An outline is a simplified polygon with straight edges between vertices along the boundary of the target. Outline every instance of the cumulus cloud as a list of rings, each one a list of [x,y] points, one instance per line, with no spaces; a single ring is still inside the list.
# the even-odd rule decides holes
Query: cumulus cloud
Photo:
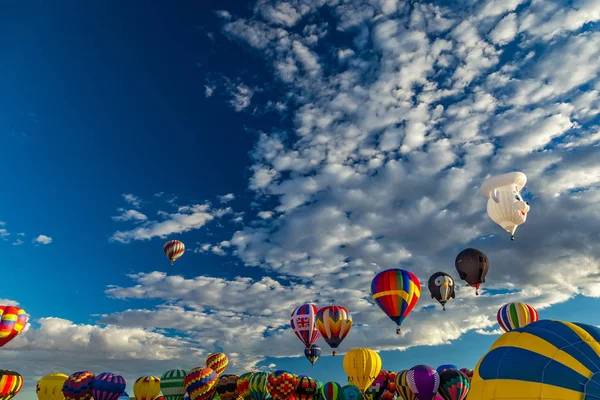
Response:
[[[53,241],[51,237],[41,234],[40,234],[32,241],[37,244],[41,244],[46,245],[52,243],[52,241]]]
[[[133,240],[149,240],[155,237],[165,238],[169,235],[175,234],[179,234],[198,229],[214,219],[230,213],[232,209],[211,209],[209,204],[196,204],[189,206],[179,206],[177,213],[161,213],[165,219],[162,221],[145,221],[141,226],[127,231],[117,231],[111,237],[111,241],[124,243],[128,243]]]
[[[118,211],[122,214],[118,216],[113,216],[112,219],[116,221],[127,221],[132,220],[139,221],[143,221],[147,220],[147,216],[136,210],[127,210],[119,207]]]
[[[248,188],[256,198],[257,216],[243,225],[230,225],[237,231],[223,241],[199,242],[193,252],[222,255],[244,265],[237,278],[176,276],[156,271],[129,274],[130,282],[107,288],[106,295],[117,300],[145,300],[157,306],[141,306],[99,316],[99,325],[80,325],[57,318],[40,319],[40,328],[31,329],[16,346],[31,346],[28,368],[35,372],[41,355],[49,360],[60,355],[63,340],[75,341],[74,349],[83,354],[90,343],[98,343],[107,370],[114,358],[127,369],[141,359],[148,368],[163,361],[227,348],[235,372],[251,369],[267,354],[273,357],[297,357],[297,339],[289,329],[289,312],[300,303],[315,301],[345,305],[352,310],[355,325],[339,352],[361,345],[383,350],[449,343],[469,331],[484,335],[499,335],[495,318],[498,307],[510,301],[524,301],[542,310],[577,296],[600,297],[600,210],[600,167],[598,126],[600,96],[598,32],[585,31],[586,24],[599,20],[597,2],[494,0],[446,5],[425,2],[260,0],[248,17],[239,18],[221,11],[222,30],[231,41],[262,58],[274,82],[265,81],[262,91],[275,86],[291,117],[284,128],[262,129],[252,150]],[[456,277],[453,260],[464,247],[477,247],[488,255],[492,266],[480,296],[462,285],[444,314],[424,290],[417,307],[404,324],[400,338],[388,318],[373,305],[368,288],[375,273],[398,265],[413,271],[423,284],[431,274],[441,269]],[[524,171],[529,179],[523,194],[532,205],[528,220],[518,231],[514,242],[486,215],[486,200],[478,191],[487,176],[516,170]],[[242,222],[243,214],[204,205],[180,206],[175,213],[161,212],[162,220],[145,220],[130,230],[116,232],[111,239],[124,243],[197,230],[216,218],[231,214],[232,222]],[[231,78],[229,105],[244,110],[260,99],[252,97],[255,89]],[[119,338],[116,343],[104,342],[109,331]]]
[[[141,202],[140,198],[132,194],[123,194],[122,196],[126,202],[136,208],[139,208],[141,204]]]
[[[20,245],[24,243],[21,239],[17,239],[16,241],[11,244],[15,246],[17,245]]]
[[[235,199],[235,195],[232,193],[228,193],[228,194],[221,196],[219,196],[219,201],[224,204],[229,202]]]

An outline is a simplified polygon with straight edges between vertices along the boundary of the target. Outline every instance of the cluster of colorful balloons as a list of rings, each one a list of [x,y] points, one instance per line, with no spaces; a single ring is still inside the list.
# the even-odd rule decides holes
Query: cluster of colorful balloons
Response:
[[[295,308],[291,315],[290,322],[292,329],[296,335],[305,345],[305,356],[313,366],[320,356],[322,349],[315,344],[321,336],[332,349],[337,349],[349,332],[352,326],[352,317],[347,308],[335,305],[324,307],[320,309],[313,303],[307,303]],[[333,355],[336,356],[336,351],[333,351]]]

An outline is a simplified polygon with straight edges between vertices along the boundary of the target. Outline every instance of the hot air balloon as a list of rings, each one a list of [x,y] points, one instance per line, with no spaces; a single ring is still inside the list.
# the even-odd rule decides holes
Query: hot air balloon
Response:
[[[342,399],[345,400],[363,400],[363,396],[359,389],[355,385],[349,384],[347,385],[342,387],[341,391],[342,393]]]
[[[250,400],[251,398],[250,391],[250,387],[249,383],[252,376],[252,372],[241,374],[237,382],[237,388],[239,395],[240,396],[245,400]]]
[[[440,379],[439,375],[436,370],[429,366],[425,365],[417,365],[407,371],[407,382],[412,392],[416,395],[419,400],[431,400],[435,395],[439,387]]]
[[[465,400],[469,392],[470,384],[467,376],[456,369],[445,369],[440,375],[440,382],[438,390],[438,394],[445,400]]]
[[[231,374],[224,374],[219,377],[216,385],[217,387],[217,392],[221,400],[233,400],[237,398],[239,394],[237,387],[237,382],[240,376]]]
[[[345,307],[337,306],[327,306],[319,310],[316,316],[316,326],[319,333],[332,349],[336,349],[348,334],[352,326],[352,318],[349,312]],[[333,354],[335,357],[336,353],[334,350]]]
[[[462,372],[468,377],[469,381],[470,382],[473,375],[473,369],[467,368],[461,368],[460,371]]]
[[[309,348],[305,348],[304,352],[305,356],[314,368],[314,363],[318,360],[321,354],[321,348],[313,344]]]
[[[377,353],[371,349],[361,348],[357,348],[349,351],[344,357],[343,365],[346,373],[353,384],[358,387],[363,395],[377,377],[381,369],[381,359]]]
[[[446,310],[445,306],[447,302],[451,300],[451,298],[455,298],[455,286],[453,278],[449,274],[442,272],[437,272],[431,276],[428,281],[428,288],[430,292],[432,298],[437,300],[443,307],[444,312]]]
[[[313,400],[317,392],[317,384],[316,380],[310,377],[306,376],[300,376],[298,382],[294,396],[296,400]]]
[[[388,372],[384,370],[381,370],[376,378],[365,392],[365,400],[380,400],[383,394],[388,387],[389,377]]]
[[[395,386],[396,373],[394,372],[389,371],[385,371],[387,375],[388,378],[387,387],[382,396],[382,400],[393,400],[396,396],[396,384]]]
[[[500,327],[506,332],[523,327],[530,323],[538,321],[539,317],[537,310],[533,307],[527,304],[519,302],[515,302],[504,305],[500,308],[497,314],[497,320]]]
[[[2,347],[13,339],[23,331],[28,321],[28,316],[24,310],[14,306],[0,305],[0,347]]]
[[[447,369],[458,370],[458,368],[456,365],[450,364],[445,364],[438,366],[439,367],[435,370],[439,373],[437,374],[440,374]]]
[[[88,400],[92,398],[92,386],[95,379],[95,374],[88,371],[82,371],[71,374],[64,383],[62,391],[66,400]]]
[[[163,249],[165,254],[170,261],[172,267],[175,261],[183,255],[185,251],[185,246],[181,241],[177,240],[170,240],[165,244]]]
[[[418,400],[417,396],[411,391],[409,384],[407,380],[407,376],[408,370],[403,370],[396,374],[395,382],[396,392],[399,397],[403,400]]]
[[[135,381],[133,389],[134,389],[134,395],[136,400],[153,400],[160,395],[160,378],[153,376],[142,376]]]
[[[527,214],[530,210],[529,203],[522,199],[520,192],[527,182],[527,178],[525,174],[521,172],[513,172],[491,177],[484,181],[481,188],[481,193],[488,198],[487,207],[487,211],[490,218],[507,232],[511,234],[511,240],[514,240],[514,235],[517,228],[526,221]]]
[[[13,398],[21,390],[23,383],[23,379],[21,375],[17,372],[9,370],[4,369],[0,369],[0,400],[9,400]]]
[[[372,297],[377,305],[397,324],[397,334],[401,333],[401,324],[418,302],[421,290],[420,283],[416,276],[408,271],[400,269],[391,269],[380,272],[373,280],[371,286],[371,291]]]
[[[126,387],[126,381],[122,376],[105,372],[96,376],[92,384],[92,396],[94,400],[117,400],[124,391]]]
[[[341,390],[342,388],[340,384],[332,381],[324,383],[324,384],[320,390],[321,399],[326,400],[341,400],[342,394]]]
[[[56,372],[53,372],[41,378],[38,382],[36,386],[36,394],[39,400],[64,400],[64,395],[62,391],[65,382],[69,377],[65,374],[60,373]]]
[[[256,372],[252,374],[249,382],[250,388],[250,393],[252,400],[267,400],[271,398],[271,397],[267,388],[267,382],[269,374],[265,372]]]
[[[473,248],[466,248],[457,255],[455,262],[455,266],[461,279],[465,281],[470,286],[476,288],[476,294],[479,295],[478,290],[481,284],[485,282],[485,278],[489,268],[489,264],[487,256],[482,252]]]
[[[320,335],[316,326],[316,316],[319,310],[315,304],[310,303],[304,304],[296,308],[291,315],[290,324],[295,334],[304,344],[308,348],[317,341]]]
[[[485,400],[514,399],[518,396],[518,400],[549,399],[575,400],[600,398],[600,329],[590,325],[553,320],[540,320],[501,335],[477,364],[471,383],[469,399]]]
[[[223,353],[215,353],[209,355],[206,361],[206,366],[212,369],[218,376],[222,374],[226,369],[228,365],[228,357]]]
[[[197,367],[189,371],[184,382],[186,390],[190,397],[190,400],[203,400],[212,398],[215,387],[218,377],[215,371],[214,371],[209,367]]]
[[[161,376],[160,381],[160,389],[164,397],[168,400],[182,400],[186,392],[185,385],[185,378],[187,375],[187,371],[180,369],[173,369],[166,372]]]
[[[288,400],[294,393],[298,384],[298,377],[290,372],[279,370],[269,374],[267,381],[267,390],[273,400]]]

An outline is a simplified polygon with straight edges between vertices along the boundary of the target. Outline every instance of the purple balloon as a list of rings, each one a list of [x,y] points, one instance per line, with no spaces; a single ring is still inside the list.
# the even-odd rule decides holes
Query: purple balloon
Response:
[[[125,380],[122,376],[110,373],[101,373],[95,377],[95,379],[92,384],[92,395],[95,400],[117,400],[125,390],[126,386]]]
[[[433,400],[437,393],[439,387],[440,381],[439,375],[435,369],[426,365],[417,365],[410,369],[407,373],[406,377],[409,387],[419,400]]]

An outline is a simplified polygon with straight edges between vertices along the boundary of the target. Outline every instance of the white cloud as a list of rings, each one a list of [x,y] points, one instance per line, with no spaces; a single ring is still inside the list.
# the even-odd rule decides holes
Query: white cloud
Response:
[[[209,98],[210,97],[213,95],[215,88],[214,86],[205,85],[205,97]]]
[[[41,234],[40,233],[33,241],[34,243],[47,245],[48,244],[52,243],[52,241],[53,241],[51,237]]]
[[[153,195],[155,197],[160,197],[165,193],[163,192],[158,192]]]
[[[147,216],[136,210],[128,210],[121,208],[117,210],[123,214],[120,214],[122,215],[110,217],[114,220],[117,221],[127,221],[132,220],[139,221],[143,221],[147,220]]]
[[[0,228],[0,238],[7,240],[6,238],[11,234],[4,228]]]
[[[214,219],[216,215],[222,214],[222,210],[211,210],[209,205],[205,204],[201,205],[196,204],[191,206],[183,206],[179,207],[178,212],[165,215],[166,220],[162,221],[146,221],[143,225],[128,231],[117,231],[112,235],[111,240],[116,242],[127,243],[133,240],[149,240],[155,237],[164,238],[170,235],[183,233],[203,227],[204,225]]]
[[[275,214],[271,211],[262,211],[257,214],[259,218],[266,219],[270,219]]]
[[[19,236],[24,237],[25,235],[25,233],[21,232],[16,235]]]
[[[17,239],[16,241],[11,244],[15,246],[17,245],[20,245],[24,243],[21,239]]]
[[[504,45],[510,43],[515,37],[517,33],[518,28],[517,23],[517,17],[515,13],[510,13],[503,18],[489,35],[493,43],[500,45]]]
[[[229,202],[235,199],[235,195],[233,193],[229,193],[223,196],[219,196],[219,201],[224,204]]]
[[[122,196],[126,202],[136,208],[139,208],[141,204],[141,202],[140,198],[132,194],[123,194]]]

